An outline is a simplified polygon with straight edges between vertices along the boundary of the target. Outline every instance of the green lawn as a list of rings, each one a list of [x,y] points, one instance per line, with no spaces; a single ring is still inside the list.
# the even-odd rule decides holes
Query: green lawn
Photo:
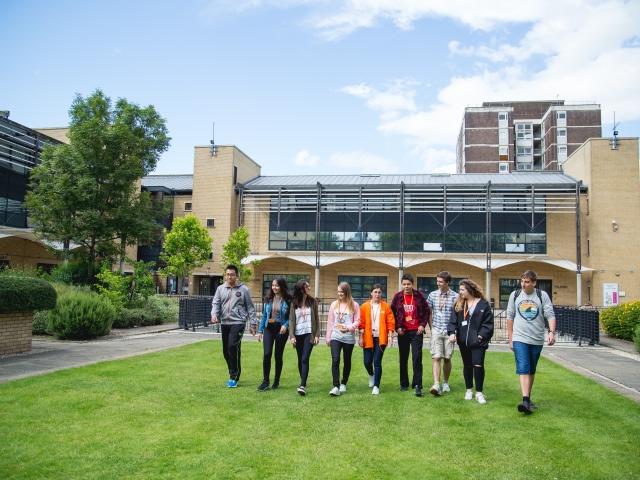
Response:
[[[371,396],[360,348],[354,350],[354,367],[347,393],[335,398],[327,395],[331,387],[330,350],[322,344],[313,351],[307,398],[295,393],[299,380],[293,348],[287,346],[281,390],[260,393],[255,390],[261,379],[261,343],[244,342],[242,381],[237,389],[226,389],[227,374],[220,343],[214,340],[166,351],[0,384],[0,478],[265,478],[549,478],[638,478],[640,474],[640,405],[585,378],[541,358],[533,398],[539,409],[527,417],[515,410],[520,397],[512,354],[490,352],[487,357],[486,405],[463,400],[464,392],[459,354],[455,355],[450,394],[437,398],[398,391],[397,349],[386,351],[380,397]],[[430,358],[425,357],[425,389],[430,385]]]

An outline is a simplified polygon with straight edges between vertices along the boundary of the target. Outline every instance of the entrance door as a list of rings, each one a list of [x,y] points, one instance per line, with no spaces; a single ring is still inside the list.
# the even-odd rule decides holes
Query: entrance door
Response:
[[[203,296],[213,296],[218,287],[221,283],[222,277],[220,276],[200,276],[198,286],[198,295]]]
[[[541,291],[545,291],[548,295],[550,300],[553,298],[552,295],[552,280],[544,280],[538,279],[537,282],[537,286]]]

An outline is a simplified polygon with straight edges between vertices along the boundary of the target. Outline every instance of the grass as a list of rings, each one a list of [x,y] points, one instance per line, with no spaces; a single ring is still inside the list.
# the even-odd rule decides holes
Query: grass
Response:
[[[465,401],[459,354],[455,355],[450,394],[437,398],[398,391],[397,349],[386,350],[380,397],[371,396],[360,348],[354,350],[353,369],[347,393],[334,399],[327,394],[331,387],[330,351],[322,344],[312,354],[307,398],[294,392],[299,380],[293,348],[287,346],[280,391],[256,392],[261,379],[261,345],[250,341],[243,345],[243,372],[239,388],[226,389],[227,373],[219,341],[212,340],[171,350],[0,384],[0,478],[282,478],[581,478],[639,478],[640,405],[585,378],[541,358],[533,398],[539,409],[527,417],[515,410],[520,398],[512,354],[490,352],[487,356],[486,405]],[[430,359],[425,356],[425,388],[430,385]]]

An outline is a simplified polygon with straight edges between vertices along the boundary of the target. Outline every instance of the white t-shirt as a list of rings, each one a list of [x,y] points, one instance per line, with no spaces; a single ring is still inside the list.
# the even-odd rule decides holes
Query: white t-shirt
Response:
[[[311,316],[312,316],[310,307],[303,307],[295,309],[296,318],[295,331],[295,335],[302,335],[312,333]]]

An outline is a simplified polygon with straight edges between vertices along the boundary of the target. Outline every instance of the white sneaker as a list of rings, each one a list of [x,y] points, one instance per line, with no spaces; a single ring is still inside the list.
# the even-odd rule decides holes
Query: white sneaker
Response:
[[[473,399],[473,395],[472,391],[467,391],[464,398],[466,400],[471,400]]]
[[[369,375],[369,386],[370,388],[374,387],[374,377],[373,375]]]
[[[377,395],[381,392],[379,392],[379,388],[374,386],[372,391],[372,395]]]
[[[478,392],[476,394],[476,401],[481,404],[486,404],[486,400],[483,394],[484,393]]]
[[[448,383],[444,382],[443,381],[442,390],[444,392],[450,392],[450,388]]]
[[[441,393],[440,388],[438,384],[435,384],[431,387],[430,392],[431,394],[435,396],[441,396]]]
[[[346,386],[347,385],[341,384],[339,388],[339,390],[341,393],[345,393],[347,391]]]
[[[338,387],[334,387],[330,392],[330,395],[333,396],[339,396],[340,394],[340,389]]]

